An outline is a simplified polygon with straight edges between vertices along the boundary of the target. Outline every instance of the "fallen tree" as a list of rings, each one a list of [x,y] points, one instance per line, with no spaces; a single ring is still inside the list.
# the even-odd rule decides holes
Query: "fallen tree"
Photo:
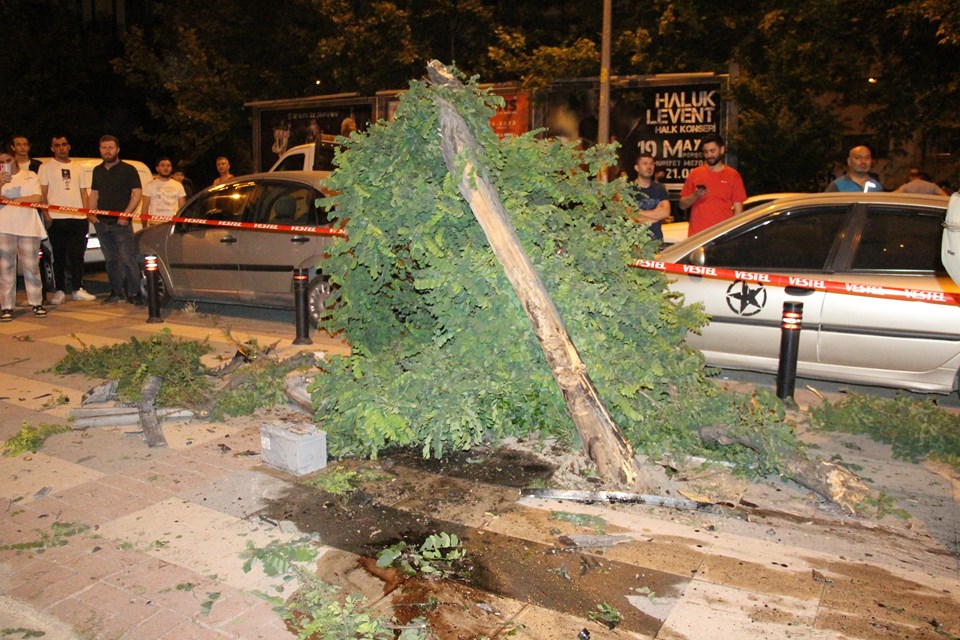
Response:
[[[351,356],[332,359],[310,389],[333,455],[375,455],[394,445],[419,446],[425,456],[442,456],[445,450],[467,448],[501,436],[549,432],[570,438],[570,416],[581,444],[606,480],[650,491],[650,485],[633,482],[640,467],[632,448],[652,457],[688,453],[732,460],[759,473],[784,472],[784,461],[806,459],[778,401],[767,393],[746,400],[720,391],[705,378],[702,356],[684,343],[686,334],[706,321],[698,308],[685,306],[666,290],[662,274],[626,268],[632,258],[652,255],[653,247],[645,228],[633,223],[621,181],[605,184],[592,178],[613,160],[612,148],[577,149],[573,144],[526,135],[499,140],[487,123],[500,99],[478,88],[475,79],[464,85],[440,65],[431,65],[436,82],[414,82],[402,98],[392,123],[378,123],[361,135],[354,135],[329,182],[338,215],[350,219],[350,240],[336,245],[322,265],[339,292],[324,328],[345,333],[353,349]],[[700,439],[698,428],[716,423],[747,437]],[[772,457],[764,447],[750,447],[751,434],[784,444]]]

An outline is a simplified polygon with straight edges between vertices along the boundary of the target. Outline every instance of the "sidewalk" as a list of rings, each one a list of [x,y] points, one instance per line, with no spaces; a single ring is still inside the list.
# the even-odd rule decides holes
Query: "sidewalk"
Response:
[[[431,616],[431,629],[441,638],[574,639],[585,628],[592,638],[720,639],[960,638],[960,480],[952,470],[893,461],[887,448],[853,436],[814,434],[825,458],[835,451],[862,467],[861,474],[914,516],[910,521],[853,519],[799,489],[773,480],[744,486],[738,507],[695,513],[632,505],[604,506],[519,498],[516,488],[460,477],[463,469],[427,468],[400,462],[365,462],[391,477],[384,493],[348,507],[325,504],[298,480],[260,465],[259,424],[297,413],[282,407],[271,414],[227,421],[162,423],[169,447],[149,449],[132,427],[95,428],[52,436],[38,453],[0,460],[0,639],[33,637],[135,640],[219,638],[285,640],[295,637],[255,591],[277,594],[282,582],[255,569],[245,574],[239,555],[249,541],[258,546],[317,532],[326,545],[317,565],[320,577],[368,595],[373,611],[388,616],[410,596],[402,587],[385,596],[382,582],[358,566],[355,549],[374,549],[398,532],[442,526],[463,531],[469,552],[484,569],[483,585],[436,585],[439,603]],[[278,344],[283,354],[292,354],[293,325],[172,312],[163,324],[145,324],[145,308],[69,301],[40,320],[24,314],[0,327],[0,440],[11,438],[23,424],[61,424],[96,380],[48,372],[64,354],[64,344],[106,345],[168,329],[181,338],[209,339],[224,362],[237,350],[221,331],[227,323],[236,339]],[[593,531],[554,517],[558,513],[589,515],[622,540],[608,547],[557,550],[559,540]],[[624,621],[612,632],[586,616],[600,601],[617,602]],[[313,351],[344,352],[344,343],[314,334]],[[50,398],[62,393],[70,402],[47,408]],[[800,393],[798,403],[811,402],[812,394]]]

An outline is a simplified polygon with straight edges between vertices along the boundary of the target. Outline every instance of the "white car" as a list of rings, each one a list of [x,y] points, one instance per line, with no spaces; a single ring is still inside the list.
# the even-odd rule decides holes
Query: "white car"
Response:
[[[940,251],[947,197],[889,193],[824,193],[787,196],[750,210],[663,250],[656,260],[702,267],[718,267],[745,272],[743,278],[726,280],[696,275],[669,275],[671,290],[683,293],[687,302],[702,302],[711,320],[700,335],[689,335],[689,343],[703,352],[708,365],[766,372],[777,372],[783,302],[791,301],[804,303],[799,347],[798,376],[946,394],[956,389],[960,357],[960,305],[825,291],[814,285],[819,281],[839,281],[862,293],[886,287],[932,292],[947,299],[960,291],[941,266]],[[793,278],[794,285],[785,287],[766,284],[754,274],[777,274]]]
[[[661,227],[663,235],[663,240],[665,244],[674,244],[687,238],[688,234],[689,222],[683,221],[664,224]],[[745,212],[750,209],[785,197],[790,197],[799,194],[793,193],[771,193],[751,196],[746,199],[743,204],[743,209]]]
[[[89,224],[87,248],[84,259],[84,263],[104,263],[104,258],[94,226]],[[82,169],[81,186],[88,190],[91,184],[93,169],[103,161],[99,158],[71,158],[71,162],[79,165]],[[121,158],[125,162],[137,169],[143,187],[153,180],[153,174],[143,162]],[[142,226],[139,219],[133,218],[134,232]],[[48,157],[38,158],[42,163],[54,160]],[[139,212],[140,206],[135,210]]]

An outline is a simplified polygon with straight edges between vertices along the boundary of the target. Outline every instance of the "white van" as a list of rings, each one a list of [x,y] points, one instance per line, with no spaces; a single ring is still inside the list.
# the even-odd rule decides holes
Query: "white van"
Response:
[[[104,262],[104,258],[94,226],[90,223],[88,233],[88,240],[84,263],[97,263]],[[92,181],[92,170],[103,161],[99,158],[71,158],[71,163],[75,163],[80,166],[82,171],[81,184],[82,188],[89,189]],[[120,158],[125,162],[133,166],[139,173],[142,188],[153,180],[153,175],[146,165],[139,161]],[[133,230],[137,231],[142,225],[138,218],[133,218],[134,225]],[[36,158],[42,163],[54,160],[49,157]],[[140,211],[140,205],[138,204],[136,211]]]
[[[322,135],[321,140],[314,143],[309,143],[296,146],[286,151],[269,170],[270,172],[287,171],[311,171],[332,172],[335,168],[333,162],[336,151],[339,146],[335,141],[335,136]]]

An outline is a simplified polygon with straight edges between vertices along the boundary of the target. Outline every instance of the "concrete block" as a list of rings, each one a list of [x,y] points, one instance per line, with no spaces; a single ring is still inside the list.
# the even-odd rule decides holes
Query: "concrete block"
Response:
[[[281,421],[273,423],[265,423],[260,427],[261,449],[261,459],[267,466],[299,476],[313,472],[325,467],[327,463],[326,432],[319,430],[314,426]]]

